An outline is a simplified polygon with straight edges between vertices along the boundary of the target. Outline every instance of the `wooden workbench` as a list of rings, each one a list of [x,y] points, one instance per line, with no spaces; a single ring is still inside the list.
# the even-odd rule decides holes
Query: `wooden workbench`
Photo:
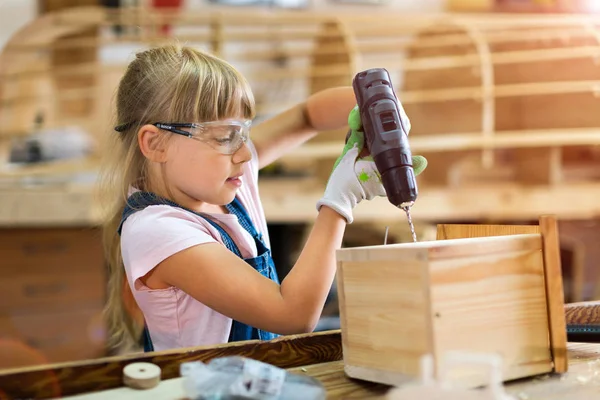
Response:
[[[64,397],[83,400],[101,399],[181,399],[186,397],[179,376],[179,365],[183,362],[196,360],[207,361],[213,358],[231,355],[241,355],[264,361],[288,369],[293,372],[314,377],[325,385],[329,399],[345,399],[352,398],[369,399],[384,398],[390,390],[388,386],[349,379],[344,374],[342,356],[341,335],[339,330],[312,334],[283,337],[271,342],[247,342],[192,349],[185,349],[107,358],[80,362],[50,365],[0,372],[0,397],[9,399],[26,398],[55,398]],[[600,344],[569,343],[568,348],[569,372],[562,375],[545,375],[506,384],[506,390],[521,399],[536,400],[586,400],[597,398],[600,393]],[[133,361],[153,362],[162,368],[162,383],[153,389],[143,391],[124,388],[121,382],[121,372],[124,366]]]

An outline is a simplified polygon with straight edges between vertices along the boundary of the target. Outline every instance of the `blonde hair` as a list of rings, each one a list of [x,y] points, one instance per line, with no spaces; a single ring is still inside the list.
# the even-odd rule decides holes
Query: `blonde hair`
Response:
[[[251,119],[255,116],[254,99],[248,83],[238,71],[228,63],[216,57],[191,48],[174,44],[141,51],[130,64],[120,82],[116,95],[115,125],[129,124],[125,130],[112,133],[99,180],[98,191],[106,213],[103,225],[103,242],[108,265],[108,297],[105,309],[109,347],[113,350],[125,351],[137,347],[143,327],[143,317],[127,282],[121,253],[120,238],[117,232],[131,186],[150,191],[145,158],[138,147],[137,136],[138,129],[145,124],[159,122],[200,122],[241,116]],[[167,139],[171,134],[163,131]]]

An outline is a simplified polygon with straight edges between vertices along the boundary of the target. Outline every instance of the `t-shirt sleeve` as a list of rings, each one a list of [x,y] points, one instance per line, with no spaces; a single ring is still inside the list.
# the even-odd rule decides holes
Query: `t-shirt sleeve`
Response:
[[[149,289],[138,279],[144,276],[161,262],[176,253],[196,245],[217,242],[206,227],[193,220],[185,211],[165,205],[157,205],[148,207],[131,215],[123,225],[121,236],[121,250],[127,277],[132,288],[136,290],[145,290]]]

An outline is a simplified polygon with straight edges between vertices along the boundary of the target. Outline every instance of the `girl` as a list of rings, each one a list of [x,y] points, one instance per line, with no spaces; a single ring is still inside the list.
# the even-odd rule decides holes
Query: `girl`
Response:
[[[217,58],[190,48],[172,45],[156,48],[139,53],[122,78],[117,92],[114,146],[103,174],[101,192],[109,201],[109,215],[104,226],[105,245],[110,267],[109,296],[106,309],[112,347],[135,346],[143,328],[145,350],[159,350],[253,339],[270,340],[278,335],[313,331],[335,276],[335,250],[340,247],[346,224],[352,222],[352,208],[361,201],[386,194],[378,178],[362,184],[355,171],[377,176],[373,161],[361,161],[362,138],[351,139],[337,162],[323,196],[317,204],[318,215],[311,233],[297,262],[283,282],[279,282],[271,257],[266,223],[257,188],[258,170],[315,135],[316,131],[340,128],[346,125],[355,100],[351,87],[331,89],[311,96],[307,101],[252,129],[255,140],[249,140],[250,122],[255,116],[253,96],[245,79],[229,64]]]

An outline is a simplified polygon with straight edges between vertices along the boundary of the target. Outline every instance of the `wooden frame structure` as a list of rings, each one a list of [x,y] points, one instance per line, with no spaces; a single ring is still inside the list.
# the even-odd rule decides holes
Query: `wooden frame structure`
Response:
[[[99,147],[88,159],[51,163],[23,168],[4,169],[0,175],[7,188],[6,195],[22,196],[21,185],[22,178],[64,176],[74,172],[96,171],[104,137],[111,131],[111,98],[131,52],[174,39],[224,57],[246,75],[254,90],[261,119],[306,98],[308,94],[331,86],[348,85],[356,72],[371,67],[386,67],[391,73],[413,127],[410,138],[412,151],[428,156],[429,166],[419,179],[420,197],[413,214],[417,221],[438,221],[446,219],[535,219],[539,214],[553,213],[562,218],[588,218],[600,215],[595,199],[600,193],[597,170],[600,165],[600,120],[597,116],[600,69],[596,63],[600,35],[598,18],[574,16],[433,15],[406,16],[380,12],[364,15],[280,11],[269,14],[254,10],[210,9],[201,13],[146,10],[107,10],[97,7],[81,7],[44,15],[15,35],[0,55],[0,140],[5,160],[11,140],[29,134],[36,115],[43,111],[46,128],[78,124],[94,137]],[[314,214],[314,199],[318,197],[346,131],[332,132],[323,132],[309,143],[281,159],[284,169],[306,173],[300,191],[290,191],[284,202],[272,195],[270,182],[265,182],[264,201],[274,200],[273,211],[265,207],[271,221],[310,219]],[[59,67],[45,55],[84,49],[99,54],[112,52],[123,56],[117,60],[76,61]],[[365,208],[364,219],[388,219],[392,210],[374,203]],[[282,205],[300,198],[297,214]],[[166,23],[173,27],[173,36],[164,36],[159,28]],[[70,84],[77,77],[83,77],[75,88]],[[96,35],[80,37],[79,33],[93,31]],[[299,180],[287,177],[295,188]],[[93,223],[93,210],[86,213]],[[55,209],[45,214],[60,215]],[[52,47],[53,53],[39,52]]]

